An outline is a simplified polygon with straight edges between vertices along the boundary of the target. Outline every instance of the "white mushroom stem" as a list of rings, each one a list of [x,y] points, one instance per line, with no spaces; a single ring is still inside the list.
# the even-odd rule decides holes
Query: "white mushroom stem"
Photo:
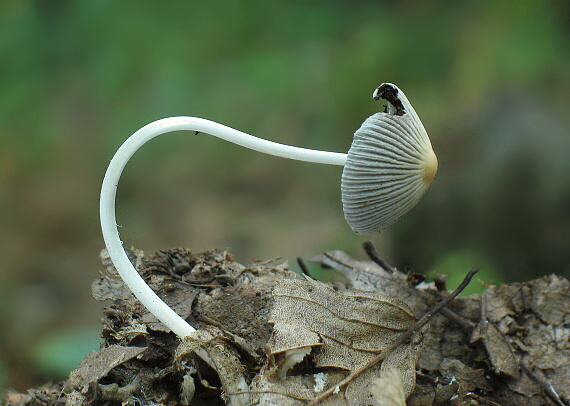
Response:
[[[125,252],[117,228],[115,208],[116,191],[121,174],[132,155],[144,144],[156,136],[170,132],[184,130],[209,134],[241,146],[264,153],[291,159],[310,162],[343,166],[347,158],[347,154],[307,149],[285,145],[258,138],[242,132],[208,120],[192,117],[172,117],[155,121],[143,127],[130,136],[116,152],[109,165],[103,181],[100,200],[100,216],[102,231],[109,256],[122,279],[134,294],[149,311],[176,334],[182,338],[190,335],[196,330],[167,305],[145,282],[132,265]]]

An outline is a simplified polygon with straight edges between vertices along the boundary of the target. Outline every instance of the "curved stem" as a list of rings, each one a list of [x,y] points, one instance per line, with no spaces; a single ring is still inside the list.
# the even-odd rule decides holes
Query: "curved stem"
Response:
[[[206,133],[247,148],[268,154],[296,160],[343,166],[346,161],[347,154],[306,149],[281,144],[261,139],[217,123],[204,119],[192,117],[172,117],[155,121],[143,127],[130,136],[116,152],[107,169],[102,185],[100,201],[100,217],[103,236],[110,257],[121,278],[134,294],[150,312],[181,338],[189,335],[196,330],[168,306],[147,284],[134,268],[123,249],[116,223],[115,203],[117,186],[124,167],[135,152],[146,142],[159,135],[170,132],[182,130],[187,130]]]

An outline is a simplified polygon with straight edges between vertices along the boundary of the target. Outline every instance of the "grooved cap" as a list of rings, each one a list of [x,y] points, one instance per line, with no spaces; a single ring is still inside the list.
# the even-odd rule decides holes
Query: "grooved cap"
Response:
[[[359,129],[355,132],[353,140],[341,178],[342,205],[345,217],[352,230],[360,234],[370,234],[380,231],[394,223],[415,206],[429,187],[437,172],[438,162],[429,138],[419,118],[403,92],[393,84],[384,83],[375,90],[373,97],[377,100],[381,98],[387,101],[386,111],[377,113],[366,119]]]

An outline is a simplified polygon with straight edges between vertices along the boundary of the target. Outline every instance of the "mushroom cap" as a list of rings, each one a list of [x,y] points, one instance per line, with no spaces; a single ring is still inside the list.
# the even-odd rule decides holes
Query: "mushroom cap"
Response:
[[[359,234],[370,234],[380,231],[394,223],[415,206],[429,187],[437,172],[438,162],[425,128],[403,92],[393,84],[384,83],[375,90],[373,97],[377,100],[381,98],[387,101],[386,111],[377,113],[367,118],[355,133],[342,174],[341,183],[342,201],[345,218],[353,231]]]

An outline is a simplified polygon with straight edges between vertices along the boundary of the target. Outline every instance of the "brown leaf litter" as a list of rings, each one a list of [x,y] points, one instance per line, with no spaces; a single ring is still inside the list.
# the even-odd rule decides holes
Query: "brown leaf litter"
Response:
[[[247,266],[237,263],[227,252],[218,250],[195,254],[185,249],[172,249],[147,257],[137,251],[129,252],[130,258],[152,289],[199,331],[181,341],[149,313],[132,295],[117,276],[107,256],[103,255],[105,270],[93,284],[93,297],[105,303],[102,335],[105,341],[100,351],[89,354],[65,382],[29,390],[26,395],[8,391],[0,405],[246,405],[305,405],[329,389],[333,394],[319,403],[325,405],[570,405],[570,281],[552,274],[530,282],[488,288],[482,295],[458,297],[407,340],[397,342],[431,308],[450,293],[391,269],[387,271],[373,261],[358,261],[337,250],[326,253],[313,260],[344,274],[348,286],[333,286],[291,272],[285,262],[257,262]],[[385,358],[343,386],[341,382],[352,372],[381,354]]]

